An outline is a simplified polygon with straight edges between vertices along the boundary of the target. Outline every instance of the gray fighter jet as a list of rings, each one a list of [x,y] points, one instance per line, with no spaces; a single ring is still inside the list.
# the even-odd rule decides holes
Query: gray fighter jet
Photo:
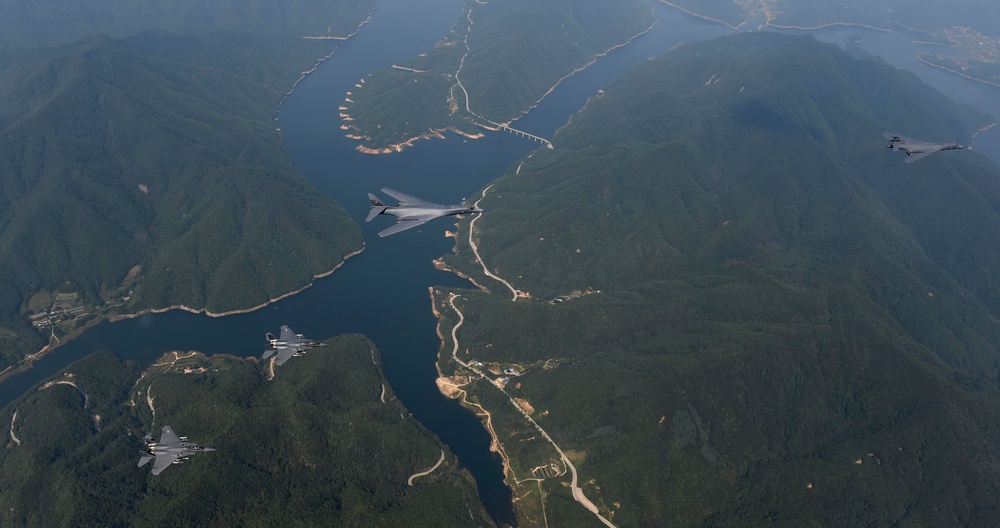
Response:
[[[277,352],[276,365],[281,366],[291,357],[303,355],[307,349],[327,345],[324,343],[307,339],[301,334],[297,334],[286,325],[281,327],[280,337],[276,337],[269,333],[266,334],[268,348],[263,354],[262,359],[267,359]]]
[[[423,224],[430,220],[445,216],[472,213],[483,213],[481,209],[463,204],[449,205],[441,205],[433,203],[386,188],[380,190],[400,202],[395,206],[387,206],[373,194],[368,194],[371,204],[371,208],[366,221],[367,223],[380,214],[392,215],[396,217],[396,224],[378,233],[380,237],[388,236]]]
[[[917,140],[889,132],[884,132],[884,137],[890,141],[888,148],[898,150],[902,150],[907,153],[907,157],[904,161],[908,163],[915,161],[933,153],[945,150],[950,150],[965,149],[962,145],[951,143],[938,144]]]
[[[202,447],[188,441],[187,437],[178,436],[169,425],[162,428],[160,441],[155,443],[150,435],[146,435],[147,452],[142,455],[138,463],[139,468],[145,465],[150,461],[155,459],[152,471],[152,475],[158,475],[172,464],[179,464],[191,456],[204,452],[217,451],[213,448]]]

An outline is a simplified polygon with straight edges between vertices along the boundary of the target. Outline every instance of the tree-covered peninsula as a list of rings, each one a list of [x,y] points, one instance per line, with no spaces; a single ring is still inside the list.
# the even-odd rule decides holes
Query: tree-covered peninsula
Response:
[[[219,313],[252,308],[309,285],[315,276],[330,272],[349,254],[362,248],[359,229],[340,206],[311,186],[292,164],[275,125],[276,111],[285,92],[330,49],[321,42],[219,33],[203,36],[176,36],[150,32],[125,39],[94,37],[52,48],[4,48],[0,54],[0,370],[46,343],[111,312],[124,313],[179,306]]]
[[[441,386],[490,412],[489,426],[499,439],[523,525],[600,526],[598,518],[570,496],[572,481],[600,515],[619,526],[992,526],[1000,514],[994,492],[1000,484],[1000,266],[1000,169],[971,150],[940,153],[908,165],[882,141],[886,129],[930,140],[967,142],[973,132],[993,120],[952,102],[908,73],[806,38],[754,32],[682,47],[634,69],[597,96],[553,139],[555,150],[541,149],[490,187],[479,204],[487,213],[461,225],[456,253],[444,262],[492,291],[442,290],[435,300],[444,339]]]
[[[478,2],[469,0],[451,33],[430,52],[368,75],[348,96],[341,110],[349,136],[359,140],[359,149],[366,152],[392,152],[415,140],[452,130],[469,135],[481,134],[481,127],[491,128],[511,122],[530,109],[564,78],[593,61],[595,57],[625,43],[651,26],[653,19],[648,5],[641,0],[516,0],[500,2]]]
[[[11,527],[106,526],[491,526],[469,474],[457,468],[455,456],[408,414],[383,376],[375,346],[362,336],[348,335],[329,340],[328,345],[278,367],[252,359],[204,356],[193,352],[170,352],[145,372],[108,354],[96,354],[78,362],[0,411],[6,435],[0,456],[0,524]],[[149,467],[137,467],[146,432],[158,440],[164,424],[202,446],[217,448],[152,476]]]

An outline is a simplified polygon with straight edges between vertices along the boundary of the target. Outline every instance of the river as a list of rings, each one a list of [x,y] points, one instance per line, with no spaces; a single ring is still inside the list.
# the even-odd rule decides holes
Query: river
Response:
[[[282,323],[316,340],[344,333],[364,333],[382,352],[383,368],[396,394],[419,421],[443,440],[474,476],[487,511],[498,524],[515,524],[510,491],[504,484],[499,458],[489,451],[490,439],[476,417],[437,392],[435,358],[440,345],[427,289],[433,285],[471,287],[464,279],[434,269],[431,260],[452,249],[453,241],[442,234],[454,224],[443,219],[383,240],[375,234],[390,222],[384,217],[365,225],[368,203],[366,194],[387,186],[437,202],[456,202],[475,194],[539,145],[500,131],[475,141],[452,135],[445,140],[421,141],[397,154],[373,156],[358,153],[340,128],[339,107],[356,82],[371,71],[430,49],[449,29],[462,10],[461,0],[383,0],[367,25],[353,39],[335,44],[336,52],[298,85],[279,111],[279,125],[294,163],[316,187],[343,204],[362,226],[367,243],[363,253],[346,261],[342,268],[302,292],[251,313],[215,318],[178,310],[99,325],[35,363],[34,368],[0,384],[0,405],[5,405],[73,361],[102,349],[147,366],[168,350],[198,350],[207,354],[260,355],[265,331],[277,332]],[[563,82],[540,105],[512,126],[548,139],[601,88],[638,63],[668,51],[674,44],[732,34],[731,30],[658,4],[655,9],[660,22],[648,33]],[[916,63],[914,71],[944,85],[963,80]],[[888,45],[902,58],[913,44],[895,31]],[[995,97],[973,105],[1000,116]],[[817,33],[820,38],[842,44],[843,36],[834,31]]]

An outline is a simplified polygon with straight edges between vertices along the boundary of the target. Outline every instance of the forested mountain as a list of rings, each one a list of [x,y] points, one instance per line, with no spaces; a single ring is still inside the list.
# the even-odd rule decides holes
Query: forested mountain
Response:
[[[502,2],[469,2],[451,34],[432,51],[392,67],[375,71],[366,78],[363,86],[353,91],[344,107],[350,118],[347,123],[366,149],[389,149],[433,132],[450,128],[469,133],[479,133],[476,125],[494,126],[489,122],[508,123],[524,114],[563,78],[594,60],[595,56],[624,43],[651,26],[653,19],[648,5],[640,0],[514,0]]]
[[[100,34],[118,37],[126,37],[149,29],[158,29],[187,34],[199,34],[222,30],[288,37],[317,36],[345,36],[353,32],[375,7],[375,0],[219,0],[208,2],[189,2],[178,0],[147,2],[127,2],[119,0],[76,0],[24,2],[17,0],[0,0],[0,44],[54,44],[71,42],[90,35]]]
[[[532,298],[512,302],[509,290],[483,273],[467,247],[468,223],[463,223],[456,254],[447,263],[492,289],[493,293],[459,291],[455,304],[465,318],[457,335],[464,361],[479,360],[495,370],[515,366],[505,388],[575,463],[584,492],[617,526],[947,526],[993,526],[1000,515],[994,492],[1000,484],[1000,270],[1000,170],[974,151],[941,152],[909,165],[881,139],[886,130],[930,140],[963,142],[993,119],[953,103],[906,72],[807,38],[754,32],[682,47],[637,68],[608,87],[555,136],[555,150],[541,150],[497,182],[480,205],[486,210],[472,233],[486,266]],[[493,385],[479,380],[466,389],[493,414],[491,420],[511,461],[511,483],[561,458]],[[595,518],[570,501],[566,476],[544,480],[545,509],[534,499],[517,502],[522,517],[560,525],[560,519]],[[459,316],[440,298],[445,336]],[[465,371],[445,360],[444,371]]]
[[[329,48],[320,42],[227,34],[191,37],[147,33],[121,40],[97,36],[59,47],[23,50],[6,48],[0,56],[0,328],[0,366],[42,346],[26,317],[29,310],[39,312],[52,305],[50,293],[76,293],[80,305],[103,308],[115,304],[128,311],[180,305],[217,312],[249,308],[308,285],[315,275],[330,271],[349,253],[361,248],[360,230],[340,206],[310,186],[291,163],[273,120],[283,94]]]
[[[65,372],[0,411],[5,431],[17,412],[5,449],[0,450],[0,525],[10,526],[492,526],[478,499],[472,477],[456,468],[454,455],[447,453],[438,469],[407,484],[411,475],[425,471],[441,459],[444,448],[409,415],[383,377],[373,344],[361,336],[342,336],[276,369],[274,380],[269,380],[269,367],[256,361],[171,352],[144,375],[136,366],[106,354],[93,355],[68,367]],[[136,465],[143,448],[142,435],[151,431],[157,440],[164,425],[217,452],[202,453],[155,476]]]

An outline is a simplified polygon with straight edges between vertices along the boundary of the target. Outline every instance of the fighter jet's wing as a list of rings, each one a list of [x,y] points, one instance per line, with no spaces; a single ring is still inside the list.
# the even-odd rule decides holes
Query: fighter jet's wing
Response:
[[[297,349],[293,347],[283,347],[278,350],[276,362],[276,366],[281,366],[296,354]]]
[[[296,333],[289,328],[291,327],[285,325],[280,328],[281,331],[279,339],[285,342],[290,342],[294,340],[298,337]]]
[[[160,444],[177,444],[181,443],[181,439],[172,429],[170,425],[162,427],[161,437],[159,441]]]
[[[160,454],[155,457],[155,461],[152,470],[152,475],[159,475],[164,470],[172,464],[179,458],[179,454],[167,453],[165,454]]]
[[[381,231],[377,234],[381,237],[385,237],[423,224],[427,221],[419,219],[402,219],[391,227]]]
[[[431,202],[403,193],[387,188],[382,188],[381,191],[396,199],[401,205],[408,205],[431,204]]]

